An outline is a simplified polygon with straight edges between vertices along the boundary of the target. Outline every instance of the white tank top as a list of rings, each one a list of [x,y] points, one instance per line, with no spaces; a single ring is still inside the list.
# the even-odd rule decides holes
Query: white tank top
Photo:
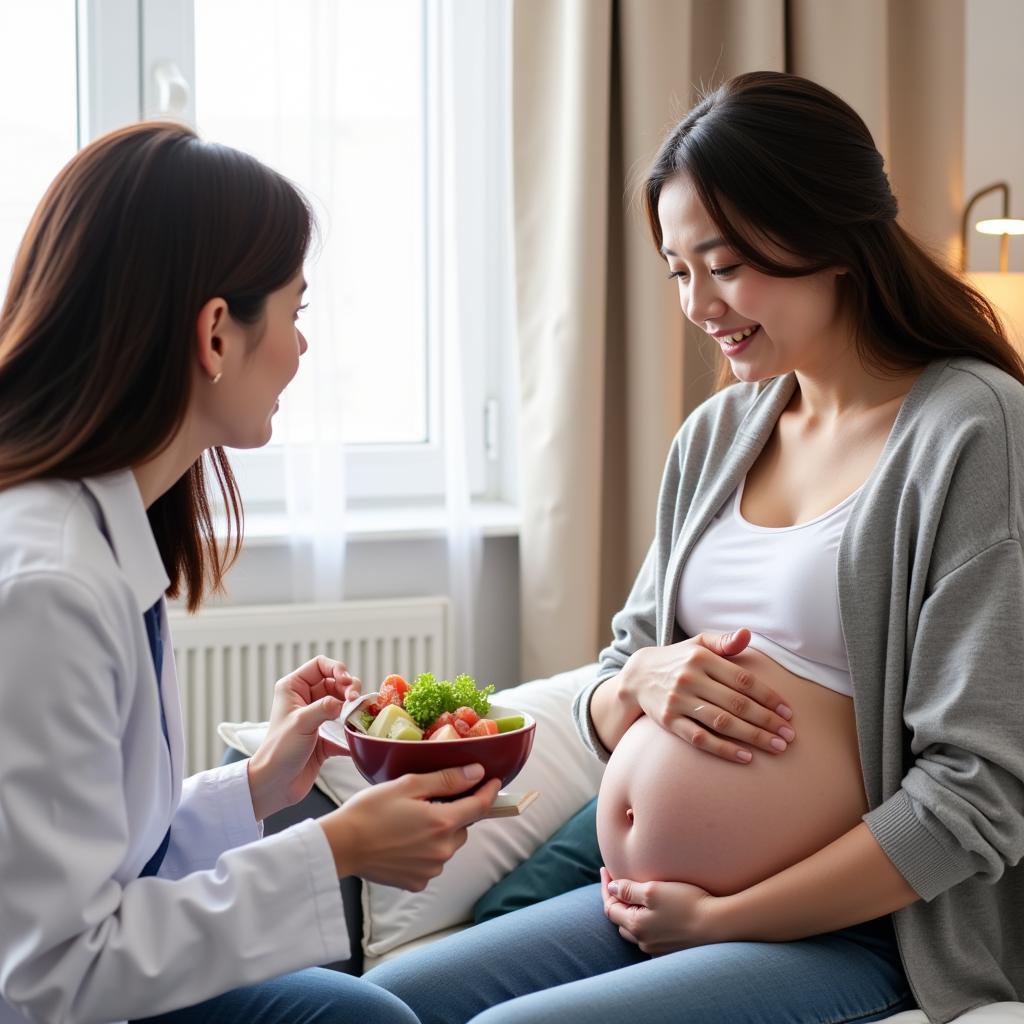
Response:
[[[744,626],[752,630],[751,646],[796,674],[848,696],[852,695],[849,665],[840,619],[837,573],[838,546],[856,493],[816,519],[790,527],[774,528],[755,525],[743,519],[740,510],[745,480],[720,510],[695,545],[683,569],[677,600],[676,617],[683,632],[690,637],[702,631],[728,632]]]

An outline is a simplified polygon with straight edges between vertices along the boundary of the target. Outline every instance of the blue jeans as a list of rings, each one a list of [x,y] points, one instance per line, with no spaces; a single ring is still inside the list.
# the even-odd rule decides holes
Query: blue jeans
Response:
[[[472,1020],[478,1024],[620,1024],[624,1021],[642,1024],[851,1024],[878,1020],[915,1006],[900,963],[890,918],[799,941],[784,943],[736,942],[701,947],[652,958],[621,938],[603,913],[599,885],[590,885],[489,921],[374,968],[363,977],[397,995],[416,1013],[422,1024],[452,1024]]]
[[[290,1024],[417,1024],[414,1014],[394,996],[347,974],[322,968],[312,968],[257,984],[236,989],[192,1007],[146,1018],[146,1024]]]

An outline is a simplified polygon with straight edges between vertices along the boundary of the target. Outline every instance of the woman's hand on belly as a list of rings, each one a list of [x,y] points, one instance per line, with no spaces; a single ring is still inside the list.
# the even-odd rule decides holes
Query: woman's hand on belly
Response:
[[[783,752],[796,735],[789,721],[793,714],[777,690],[761,681],[755,673],[728,660],[745,650],[751,637],[748,629],[740,629],[730,634],[702,634],[677,644],[639,649],[630,657],[619,676],[621,688],[657,724],[701,750],[730,761],[748,762],[753,760],[749,745],[775,754]]]
[[[655,882],[639,883],[623,879],[612,879],[607,869],[601,867],[602,893],[605,914],[618,928],[621,937],[639,947],[642,952],[655,956],[721,941],[722,937],[716,934],[714,908],[717,898],[695,885],[676,882]]]

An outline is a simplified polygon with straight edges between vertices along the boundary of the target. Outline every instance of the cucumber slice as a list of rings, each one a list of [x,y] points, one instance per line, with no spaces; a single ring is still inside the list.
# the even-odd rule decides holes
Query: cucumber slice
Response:
[[[513,715],[495,719],[499,733],[512,731],[523,728],[525,724],[524,716],[520,715]]]
[[[415,723],[410,715],[402,708],[395,704],[391,704],[382,709],[374,719],[368,730],[368,735],[379,738],[386,738],[397,722],[403,722],[415,727]]]
[[[423,739],[423,731],[411,721],[407,721],[398,718],[389,730],[386,738],[394,740],[419,741]]]
[[[368,733],[368,723],[372,723],[372,718],[366,710],[359,709],[350,715],[347,722],[352,728],[364,734]]]

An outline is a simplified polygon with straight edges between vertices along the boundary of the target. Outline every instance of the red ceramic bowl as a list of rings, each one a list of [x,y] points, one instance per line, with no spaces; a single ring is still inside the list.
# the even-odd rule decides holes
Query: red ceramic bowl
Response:
[[[534,741],[535,721],[524,712],[492,705],[487,717],[497,718],[521,714],[525,723],[522,729],[490,736],[446,741],[406,741],[372,737],[354,728],[346,721],[342,729],[336,722],[325,723],[320,730],[336,743],[348,749],[355,767],[368,782],[374,784],[395,779],[407,773],[425,773],[479,762],[486,769],[481,784],[490,778],[501,778],[502,789],[517,776],[527,761]],[[359,699],[360,704],[370,700],[375,695],[369,694]],[[346,708],[344,713],[346,720],[355,709]]]

